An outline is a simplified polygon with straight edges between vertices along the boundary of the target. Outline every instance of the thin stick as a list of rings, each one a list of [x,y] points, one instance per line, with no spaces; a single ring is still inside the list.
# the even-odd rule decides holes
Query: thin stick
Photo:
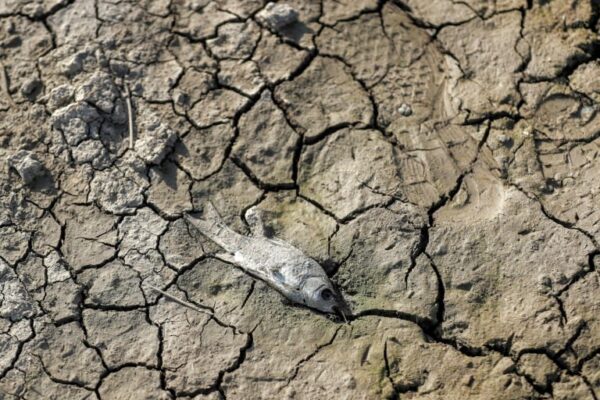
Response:
[[[125,85],[126,100],[126,104],[128,116],[129,141],[129,146],[132,150],[134,147],[134,133],[133,118],[133,114],[131,100],[131,94],[128,85]]]
[[[9,102],[12,106],[16,105],[10,94],[9,87],[8,77],[5,70],[4,64],[0,61],[0,84],[3,92],[6,96]]]
[[[350,324],[349,323],[346,317],[345,312],[344,314],[341,310],[340,313],[341,313],[346,324]]]
[[[200,313],[201,313],[212,316],[214,315],[211,312],[204,310],[190,303],[176,297],[154,286],[147,284],[146,285],[146,286],[160,293],[166,297],[182,305]]]

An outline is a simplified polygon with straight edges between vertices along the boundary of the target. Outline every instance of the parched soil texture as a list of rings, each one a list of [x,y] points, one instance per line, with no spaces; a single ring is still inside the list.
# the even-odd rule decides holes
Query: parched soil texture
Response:
[[[267,4],[266,0],[0,0],[0,399],[135,399],[591,399],[600,399],[600,4],[599,0],[292,0]],[[221,250],[185,220],[183,214],[200,211],[209,200],[235,231],[249,233],[246,210],[259,209],[269,233],[296,246],[320,263],[351,305],[353,314],[347,322],[285,302],[277,291],[214,256]]]

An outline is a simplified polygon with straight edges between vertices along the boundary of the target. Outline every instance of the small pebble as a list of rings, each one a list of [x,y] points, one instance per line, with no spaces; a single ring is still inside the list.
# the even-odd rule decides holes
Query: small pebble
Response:
[[[580,113],[582,120],[586,123],[590,121],[595,114],[595,108],[591,106],[585,106],[581,109]]]
[[[22,94],[26,96],[32,95],[35,91],[41,87],[41,82],[38,78],[34,77],[31,77],[26,80],[22,85],[20,89]]]
[[[298,12],[288,5],[284,4],[268,3],[256,16],[258,21],[272,29],[277,31],[297,21],[298,19]]]
[[[512,144],[512,138],[511,138],[508,136],[503,134],[499,134],[497,138],[498,142],[507,147],[510,147]]]
[[[37,177],[43,174],[43,166],[35,157],[32,152],[22,150],[7,159],[8,165],[16,171],[24,182],[25,184],[29,184]]]
[[[398,108],[398,112],[403,116],[410,116],[412,113],[412,109],[409,104],[404,103]]]
[[[470,375],[466,375],[461,379],[461,383],[465,386],[470,387],[472,386],[475,380],[473,376],[474,375],[468,374]]]

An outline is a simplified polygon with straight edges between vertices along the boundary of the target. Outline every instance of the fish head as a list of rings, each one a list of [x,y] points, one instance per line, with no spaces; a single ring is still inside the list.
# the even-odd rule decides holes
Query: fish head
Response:
[[[305,281],[302,287],[303,302],[309,307],[323,312],[336,314],[344,318],[351,315],[351,310],[339,292],[326,277],[308,277]]]

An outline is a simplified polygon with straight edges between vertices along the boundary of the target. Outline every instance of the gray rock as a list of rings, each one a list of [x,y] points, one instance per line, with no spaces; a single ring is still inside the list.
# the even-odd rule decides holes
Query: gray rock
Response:
[[[299,16],[297,11],[287,4],[272,3],[272,2],[266,5],[256,16],[257,20],[271,29],[277,31],[297,21]]]
[[[42,88],[42,82],[36,77],[31,77],[25,81],[22,85],[20,89],[21,93],[26,96],[30,96],[36,94],[34,93]]]
[[[108,152],[101,142],[97,140],[84,140],[72,149],[72,155],[75,162],[79,164],[90,164],[95,168],[104,168],[110,165],[111,158]]]
[[[25,184],[30,184],[37,178],[44,174],[44,167],[35,154],[26,150],[22,150],[7,158],[8,167],[15,169]]]
[[[48,95],[47,106],[49,111],[53,112],[58,109],[67,105],[73,101],[74,97],[74,88],[69,84],[64,84],[56,87],[52,89]]]
[[[54,129],[60,131],[69,145],[76,145],[88,137],[96,138],[97,136],[101,119],[96,109],[90,105],[84,102],[75,102],[54,111],[51,118]],[[65,97],[60,99],[57,103],[67,102],[69,98],[67,93]]]
[[[47,281],[49,284],[67,280],[71,278],[71,276],[64,261],[58,252],[54,251],[46,256],[43,261],[46,272]]]
[[[105,113],[111,113],[120,94],[110,75],[102,72],[97,72],[92,75],[84,84],[78,87],[75,93],[75,101],[85,101],[91,103]]]
[[[399,107],[398,112],[403,116],[409,116],[412,114],[412,110],[410,106],[408,104],[404,103]]]
[[[97,65],[97,60],[95,56],[95,52],[93,48],[85,48],[77,52],[62,59],[57,66],[59,72],[69,78],[73,78],[81,73],[89,70],[93,66]]]

